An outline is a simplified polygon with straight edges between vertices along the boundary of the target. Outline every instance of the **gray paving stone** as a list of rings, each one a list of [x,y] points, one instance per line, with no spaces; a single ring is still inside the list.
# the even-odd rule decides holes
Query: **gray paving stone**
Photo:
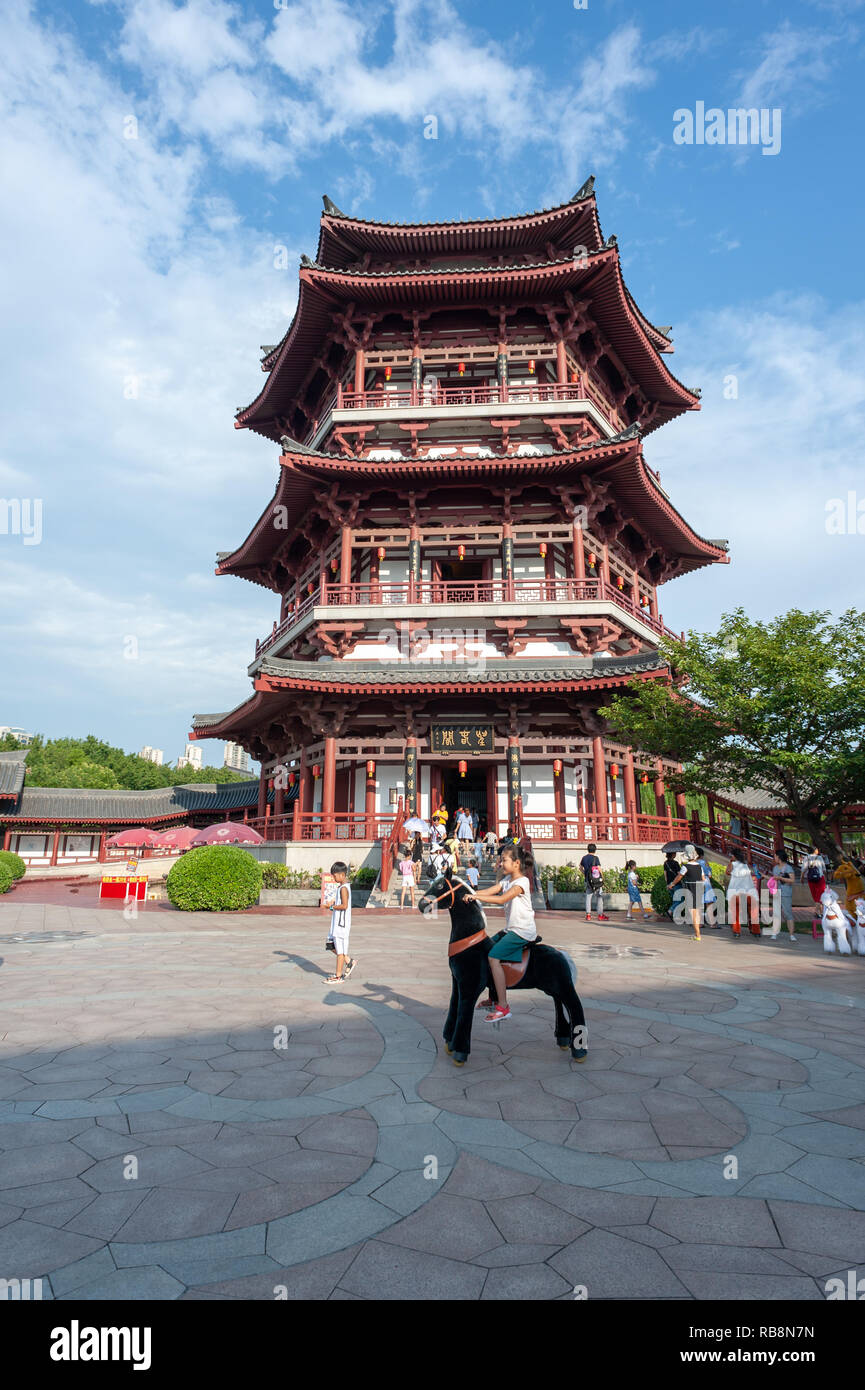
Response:
[[[78,1261],[55,1270],[51,1275],[51,1286],[56,1298],[61,1298],[72,1291],[85,1285],[98,1281],[115,1272],[116,1267],[107,1247],[103,1246]]]
[[[534,1191],[538,1186],[540,1179],[529,1174],[524,1174],[490,1162],[473,1154],[463,1151],[459,1156],[447,1184],[448,1195],[474,1197],[484,1200],[519,1196]]]
[[[55,1143],[83,1136],[97,1127],[92,1119],[63,1121],[57,1120],[48,1121],[39,1117],[16,1122],[0,1124],[0,1150],[7,1151],[18,1148],[45,1144],[46,1142]]]
[[[785,1200],[817,1204],[823,1206],[843,1207],[847,1205],[836,1198],[829,1196],[820,1189],[792,1177],[787,1173],[761,1175],[739,1187],[737,1194],[746,1197]]]
[[[344,1189],[344,1184],[318,1181],[270,1185],[240,1192],[228,1218],[223,1226],[225,1230],[232,1231],[283,1217],[325,1201]]]
[[[427,1179],[422,1171],[414,1170],[399,1172],[370,1190],[375,1199],[399,1215],[406,1216],[424,1206],[430,1199],[430,1189],[436,1192],[441,1190],[451,1173],[450,1165],[439,1165],[438,1179]],[[351,1188],[352,1195],[364,1195],[366,1177]]]
[[[702,1300],[718,1300],[733,1301],[754,1300],[763,1303],[767,1301],[825,1301],[825,1295],[818,1288],[814,1280],[805,1276],[781,1276],[762,1273],[758,1274],[680,1270],[677,1275],[695,1298]]]
[[[548,1181],[537,1187],[537,1196],[560,1207],[564,1210],[592,1225],[605,1226],[632,1224],[643,1226],[648,1222],[654,1207],[654,1198],[640,1195],[634,1196],[570,1186]]]
[[[60,1297],[62,1301],[166,1301],[178,1299],[184,1293],[184,1284],[157,1266],[118,1270],[103,1280],[88,1284]]]
[[[788,1171],[790,1176],[809,1183],[823,1192],[859,1210],[865,1209],[865,1165],[853,1160],[825,1156],[807,1155],[791,1166]]]
[[[370,1240],[361,1250],[339,1284],[344,1290],[366,1299],[396,1301],[408,1300],[417,1301],[471,1300],[479,1298],[487,1276],[486,1270],[470,1264],[429,1254],[424,1254],[379,1240]]]
[[[482,1203],[473,1199],[450,1196],[440,1192],[426,1202],[422,1208],[382,1233],[379,1239],[416,1250],[463,1260],[471,1259],[485,1251],[501,1244],[501,1234],[490,1218]]]
[[[840,1124],[823,1121],[785,1127],[779,1132],[778,1138],[810,1153],[831,1155],[844,1158],[861,1157],[865,1154],[865,1130]]]
[[[761,1201],[731,1196],[725,1199],[705,1198],[690,1198],[679,1200],[658,1198],[649,1224],[676,1237],[681,1241],[704,1242],[721,1245],[776,1247],[781,1244],[767,1205]]]
[[[790,1271],[774,1252],[761,1248],[713,1244],[701,1244],[679,1243],[666,1248],[663,1253],[665,1260],[678,1275],[687,1270],[709,1273],[732,1273],[765,1274],[788,1277]]]
[[[376,1155],[376,1160],[400,1170],[411,1170],[422,1171],[430,1154],[438,1159],[439,1166],[452,1165],[457,1155],[457,1149],[448,1136],[448,1131],[444,1130],[437,1123],[433,1125],[390,1126],[380,1131]]]
[[[638,1180],[642,1175],[638,1166],[627,1160],[581,1152],[536,1141],[525,1149],[526,1156],[545,1168],[550,1175],[558,1180],[588,1187],[604,1187],[631,1180]]]
[[[781,1200],[771,1200],[768,1205],[785,1247],[799,1251],[835,1257],[855,1263],[865,1263],[865,1214],[861,1211],[839,1211],[819,1209]]]
[[[561,1248],[561,1243],[553,1244],[526,1244],[508,1243],[487,1251],[474,1258],[472,1263],[488,1268],[499,1268],[542,1263],[546,1261]]]
[[[544,1263],[526,1264],[509,1268],[494,1268],[490,1270],[482,1294],[482,1300],[547,1300],[574,1293],[568,1281]]]
[[[66,1229],[79,1234],[111,1240],[120,1228],[125,1223],[147,1195],[146,1191],[140,1190],[133,1193],[123,1192],[91,1195],[85,1208],[76,1216],[67,1222]],[[31,1213],[32,1219],[36,1219],[35,1213]]]
[[[151,1190],[116,1234],[116,1242],[126,1244],[154,1243],[182,1237],[197,1236],[220,1232],[236,1200],[236,1193],[196,1192],[163,1188],[159,1190]],[[118,1265],[124,1262],[115,1254]]]
[[[658,1249],[677,1244],[675,1238],[650,1226],[626,1225],[609,1225],[606,1229],[621,1236]]]
[[[211,1283],[201,1290],[233,1299],[244,1300],[269,1301],[323,1300],[329,1298],[361,1247],[354,1245],[345,1250],[271,1274],[248,1276]]]
[[[285,1267],[335,1252],[354,1242],[372,1237],[393,1224],[393,1210],[369,1196],[354,1196],[344,1191],[317,1206],[271,1222],[267,1229],[267,1253]]]
[[[569,1243],[590,1228],[588,1223],[575,1217],[558,1206],[544,1200],[537,1194],[490,1201],[486,1203],[487,1210],[504,1238],[511,1243],[554,1243],[560,1246]]]
[[[585,1285],[589,1299],[655,1299],[688,1297],[688,1290],[656,1251],[635,1241],[596,1228],[580,1237],[552,1258],[549,1263],[572,1286]]]
[[[56,1269],[72,1263],[100,1248],[100,1241],[30,1221],[22,1218],[0,1228],[0,1268],[14,1273],[17,1278],[28,1278],[44,1276]]]

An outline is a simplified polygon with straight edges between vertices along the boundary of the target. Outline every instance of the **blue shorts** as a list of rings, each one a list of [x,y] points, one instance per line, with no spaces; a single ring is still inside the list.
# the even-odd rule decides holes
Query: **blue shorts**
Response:
[[[523,949],[532,943],[516,933],[511,931],[506,931],[499,941],[494,943],[489,953],[490,957],[499,960],[517,963],[521,962]]]
[[[641,903],[641,893],[639,888],[631,884],[628,884],[628,898],[631,903]]]

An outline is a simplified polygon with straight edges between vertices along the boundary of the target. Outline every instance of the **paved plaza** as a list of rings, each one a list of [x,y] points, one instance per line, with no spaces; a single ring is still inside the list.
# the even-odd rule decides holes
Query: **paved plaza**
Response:
[[[578,914],[546,913],[538,922],[545,941],[571,952],[589,1025],[589,1058],[581,1066],[554,1045],[552,1002],[537,993],[512,994],[513,1020],[493,1031],[478,1019],[469,1063],[457,1069],[441,1048],[440,1033],[448,995],[447,918],[356,912],[352,943],[359,964],[348,983],[327,984],[326,919],[312,910],[278,914],[181,914],[149,904],[134,921],[86,906],[43,905],[13,892],[0,912],[0,1278],[43,1277],[45,1295],[61,1299],[574,1299],[576,1287],[590,1299],[823,1299],[826,1279],[865,1265],[865,960],[827,957],[808,934],[796,946],[716,933],[697,946],[670,924],[585,923]]]

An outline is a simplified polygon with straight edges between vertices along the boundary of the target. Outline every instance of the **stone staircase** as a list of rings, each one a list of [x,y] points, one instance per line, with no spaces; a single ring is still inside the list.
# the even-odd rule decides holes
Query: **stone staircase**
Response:
[[[399,908],[402,885],[402,879],[398,867],[393,870],[387,889],[383,891],[377,884],[365,907],[376,910]],[[478,887],[484,889],[494,886],[496,879],[496,861],[487,861],[485,858],[480,866],[480,875]],[[532,894],[533,909],[537,912],[546,911],[546,904],[538,887]],[[427,863],[425,859],[420,885],[415,888],[416,903],[430,882],[427,876]],[[457,872],[460,877],[465,877],[465,872],[462,868]],[[406,894],[406,909],[410,904],[410,897]],[[489,928],[493,929],[492,919]]]

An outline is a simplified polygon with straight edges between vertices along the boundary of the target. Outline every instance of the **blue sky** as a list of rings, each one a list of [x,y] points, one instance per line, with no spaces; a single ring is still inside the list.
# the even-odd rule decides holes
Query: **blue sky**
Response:
[[[730,538],[732,562],[671,583],[660,596],[669,625],[706,629],[736,604],[763,618],[791,608],[861,607],[865,535],[826,533],[826,505],[853,492],[865,503],[861,456],[865,354],[862,275],[861,80],[865,34],[864,0],[731,0],[717,7],[676,0],[589,0],[585,10],[568,1],[322,0],[318,3],[134,0],[50,4],[7,0],[0,14],[0,143],[3,177],[0,247],[4,326],[0,498],[42,501],[41,543],[0,533],[0,721],[53,735],[96,733],[133,751],[146,743],[181,752],[193,712],[227,709],[246,697],[253,644],[277,615],[274,595],[212,572],[215,552],[239,544],[273,492],[277,449],[232,425],[234,412],[260,389],[259,344],[278,341],[294,312],[297,258],[315,250],[322,192],[356,215],[401,221],[504,214],[563,202],[593,172],[603,230],[618,234],[627,284],[649,319],[674,326],[676,376],[703,389],[703,409],[650,436],[646,453],[678,507],[702,535]],[[674,112],[696,106],[780,109],[781,148],[674,144]],[[274,268],[276,245],[288,247],[290,269]],[[438,139],[423,139],[428,116],[438,119]]]

